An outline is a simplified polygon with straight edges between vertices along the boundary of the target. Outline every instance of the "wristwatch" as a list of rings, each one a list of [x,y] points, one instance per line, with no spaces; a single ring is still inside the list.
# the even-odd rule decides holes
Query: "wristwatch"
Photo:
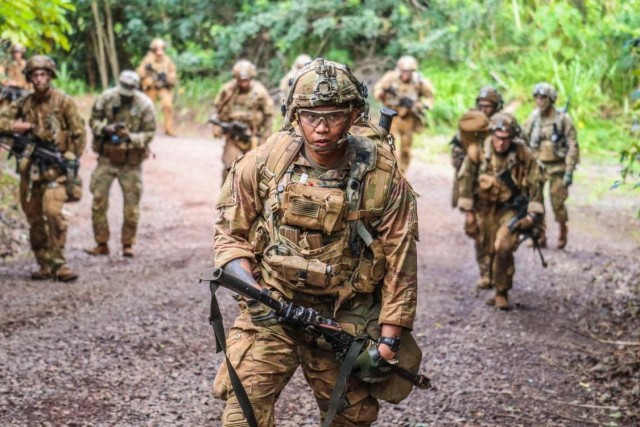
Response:
[[[393,337],[389,337],[381,336],[378,340],[378,345],[380,344],[384,344],[388,346],[393,352],[397,352],[400,348],[401,344],[400,337],[395,336]]]

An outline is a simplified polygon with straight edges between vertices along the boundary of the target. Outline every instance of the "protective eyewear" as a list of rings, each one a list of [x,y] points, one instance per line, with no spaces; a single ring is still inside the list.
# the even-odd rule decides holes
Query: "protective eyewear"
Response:
[[[349,119],[350,111],[349,107],[344,109],[325,111],[319,111],[300,109],[298,111],[298,116],[300,121],[305,124],[315,128],[319,125],[321,120],[324,120],[326,127],[332,127],[340,125],[346,122]]]
[[[534,94],[534,98],[548,98],[548,96],[546,94],[539,92],[535,93]]]
[[[497,139],[503,141],[508,141],[512,140],[513,137],[510,135],[505,136],[501,136],[497,135],[494,131],[493,136]]]

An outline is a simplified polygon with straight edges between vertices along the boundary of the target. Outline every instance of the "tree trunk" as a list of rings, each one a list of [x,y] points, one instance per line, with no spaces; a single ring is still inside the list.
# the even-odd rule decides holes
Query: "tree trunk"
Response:
[[[108,44],[107,53],[111,66],[112,73],[114,81],[118,81],[118,78],[120,73],[114,34],[110,0],[104,0],[105,4],[106,30],[107,28]]]
[[[101,37],[102,33],[102,25],[97,2],[96,0],[92,0],[91,7],[94,16],[95,28],[95,33],[92,31],[92,41],[93,39],[96,54],[96,58],[98,65],[98,69],[103,89],[107,89],[109,81],[107,65],[105,55],[104,39]]]

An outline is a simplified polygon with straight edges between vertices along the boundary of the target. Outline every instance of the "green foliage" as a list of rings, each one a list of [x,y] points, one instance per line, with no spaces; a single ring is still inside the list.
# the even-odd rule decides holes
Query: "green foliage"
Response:
[[[69,51],[70,45],[67,36],[73,29],[66,17],[68,13],[76,10],[71,0],[49,0],[45,1],[33,0],[0,0],[0,39],[20,43],[33,50],[48,52],[55,47]]]

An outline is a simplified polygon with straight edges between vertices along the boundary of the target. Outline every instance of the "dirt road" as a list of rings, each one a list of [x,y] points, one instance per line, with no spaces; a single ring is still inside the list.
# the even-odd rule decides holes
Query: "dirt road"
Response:
[[[213,334],[207,322],[208,288],[195,282],[200,270],[211,266],[212,226],[221,173],[221,143],[210,139],[157,137],[153,144],[156,157],[145,163],[144,192],[136,259],[125,259],[120,256],[121,191],[114,185],[110,214],[112,256],[92,259],[81,250],[93,246],[90,216],[90,193],[79,204],[67,205],[70,222],[68,253],[70,263],[82,273],[79,281],[69,284],[31,282],[27,276],[34,265],[29,257],[0,265],[0,424],[4,426],[43,425],[218,425],[223,404],[212,397],[209,389],[222,356],[214,354]],[[567,251],[546,250],[550,268],[543,270],[532,252],[523,246],[518,253],[515,286],[510,296],[515,306],[510,312],[497,312],[483,303],[488,294],[477,295],[474,286],[477,275],[471,242],[462,234],[462,216],[449,208],[450,169],[444,156],[428,164],[414,162],[407,176],[420,195],[420,278],[419,311],[415,331],[424,352],[423,369],[438,387],[438,391],[415,391],[399,406],[383,404],[377,426],[638,425],[640,401],[639,312],[640,224],[632,212],[639,205],[613,193],[594,193],[594,182],[612,180],[607,168],[584,167],[572,191],[570,241]],[[297,374],[278,402],[278,426],[318,426],[319,416],[301,375]],[[86,188],[96,158],[88,153],[82,161]],[[229,323],[237,311],[228,293],[221,298]],[[610,344],[605,341],[628,342],[635,345]],[[557,235],[552,227],[551,243]]]

